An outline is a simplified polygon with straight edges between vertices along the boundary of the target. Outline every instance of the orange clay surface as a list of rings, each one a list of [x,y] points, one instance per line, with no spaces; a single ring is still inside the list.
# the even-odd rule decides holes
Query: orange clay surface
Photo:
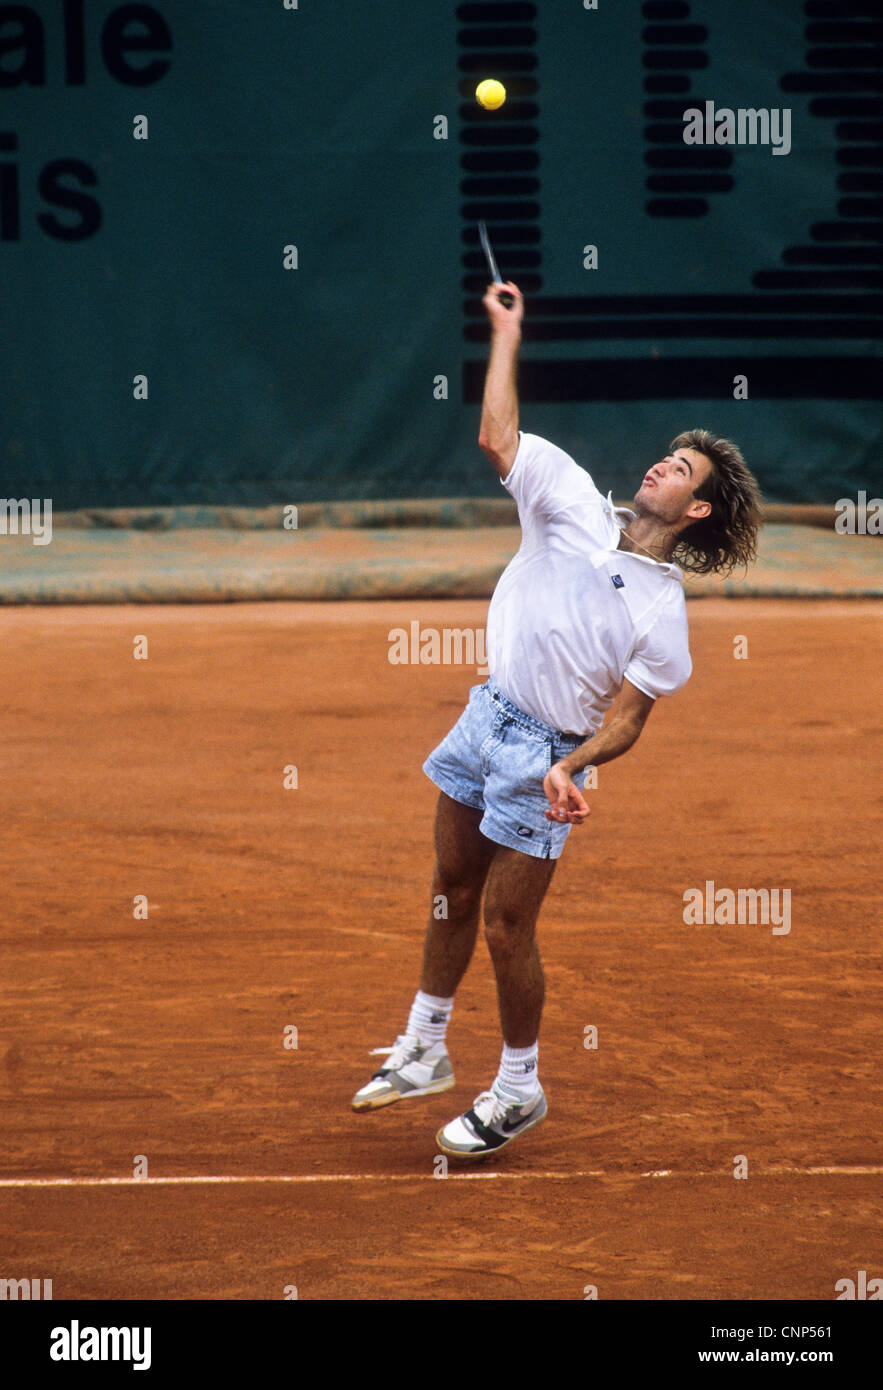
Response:
[[[389,664],[390,628],[483,627],[486,601],[87,607],[2,610],[2,921],[0,1234],[5,1276],[52,1278],[55,1299],[281,1299],[292,1284],[301,1299],[581,1299],[590,1284],[602,1299],[833,1299],[838,1279],[881,1271],[881,1092],[879,603],[701,599],[688,605],[695,673],[682,694],[657,706],[637,747],[600,772],[588,824],[572,832],[539,920],[548,991],[539,1049],[548,1120],[493,1161],[436,1176],[434,1133],[493,1080],[500,1045],[492,971],[483,940],[459,993],[448,1038],[457,1082],[448,1094],[356,1115],[349,1099],[379,1063],[367,1054],[402,1031],[416,983],[429,896],[435,793],[420,763],[460,714],[476,668]],[[715,887],[791,889],[790,933],[764,925],[685,925],[683,892],[713,879]],[[234,1183],[155,1183],[178,1177],[249,1179]],[[148,637],[148,660],[132,659],[137,636]],[[148,920],[134,918],[136,895],[146,895]],[[282,786],[288,765],[297,767],[297,789]],[[747,659],[734,659],[735,638],[747,638]]]

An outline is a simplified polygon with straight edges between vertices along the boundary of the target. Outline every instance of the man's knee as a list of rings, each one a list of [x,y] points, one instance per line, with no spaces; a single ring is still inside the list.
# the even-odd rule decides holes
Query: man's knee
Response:
[[[455,922],[475,915],[480,908],[481,897],[484,884],[484,876],[478,872],[468,875],[446,871],[438,864],[433,877],[433,899],[436,906],[436,915],[439,920],[450,920]]]
[[[491,911],[485,910],[485,938],[490,954],[495,961],[505,960],[534,948],[535,914],[515,905],[499,905]]]

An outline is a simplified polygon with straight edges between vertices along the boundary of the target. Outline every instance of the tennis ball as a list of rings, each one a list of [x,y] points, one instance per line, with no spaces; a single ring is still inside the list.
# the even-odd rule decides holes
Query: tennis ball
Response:
[[[503,104],[506,98],[506,90],[502,83],[494,79],[486,79],[479,84],[476,90],[476,97],[479,103],[486,109],[497,109]]]

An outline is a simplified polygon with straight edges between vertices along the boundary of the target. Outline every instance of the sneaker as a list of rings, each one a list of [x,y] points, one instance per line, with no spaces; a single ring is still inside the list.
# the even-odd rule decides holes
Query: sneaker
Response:
[[[459,1158],[478,1158],[495,1153],[514,1139],[543,1120],[547,1112],[547,1102],[540,1086],[536,1095],[527,1101],[495,1089],[477,1096],[472,1108],[439,1130],[436,1141],[441,1151],[447,1155]]]
[[[388,1061],[352,1099],[352,1108],[357,1111],[378,1108],[406,1098],[430,1095],[450,1089],[455,1084],[452,1067],[444,1042],[428,1045],[415,1036],[399,1036],[394,1047],[375,1050],[381,1053],[389,1053]]]

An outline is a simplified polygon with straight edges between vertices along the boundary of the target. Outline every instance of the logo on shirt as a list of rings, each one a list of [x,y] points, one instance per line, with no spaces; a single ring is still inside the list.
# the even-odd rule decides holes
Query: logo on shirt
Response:
[[[612,581],[615,588],[620,588],[624,587],[624,581],[619,573],[612,576]]]

